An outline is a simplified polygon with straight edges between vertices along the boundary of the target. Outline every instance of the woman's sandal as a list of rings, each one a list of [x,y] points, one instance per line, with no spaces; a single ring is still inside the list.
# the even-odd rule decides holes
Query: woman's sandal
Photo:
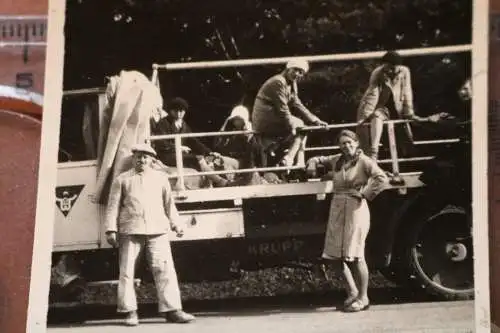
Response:
[[[344,302],[343,305],[343,309],[345,309],[349,307],[353,304],[353,302],[357,300],[358,295],[353,295],[349,296]]]
[[[365,304],[360,300],[358,299],[356,300],[348,306],[344,308],[344,312],[357,312],[364,311],[369,309],[370,305],[369,303]]]

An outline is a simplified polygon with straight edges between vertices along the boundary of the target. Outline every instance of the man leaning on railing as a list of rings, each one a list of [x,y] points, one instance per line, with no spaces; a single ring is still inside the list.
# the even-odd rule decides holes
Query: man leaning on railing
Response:
[[[416,115],[414,110],[410,68],[402,65],[402,58],[397,52],[389,51],[382,58],[382,64],[373,70],[370,77],[368,87],[362,98],[358,109],[357,118],[359,126],[368,122],[371,126],[360,126],[357,131],[360,138],[362,148],[371,157],[376,160],[378,159],[379,147],[383,130],[384,122],[391,119],[403,118],[420,121],[428,119]],[[413,140],[410,124],[404,124],[407,137],[411,142]]]
[[[302,103],[299,98],[297,88],[297,81],[307,73],[309,69],[309,65],[307,61],[300,59],[288,61],[284,71],[270,78],[263,84],[258,92],[254,103],[251,122],[254,130],[261,140],[264,150],[272,154],[277,146],[284,145],[286,151],[285,155],[281,158],[280,165],[287,166],[293,165],[296,157],[305,138],[303,134],[297,133],[297,129],[304,126],[304,122],[316,125],[328,125],[309,111]],[[293,115],[293,111],[297,116]]]

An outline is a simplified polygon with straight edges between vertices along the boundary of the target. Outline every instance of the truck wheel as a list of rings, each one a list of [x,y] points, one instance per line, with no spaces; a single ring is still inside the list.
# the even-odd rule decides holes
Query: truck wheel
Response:
[[[473,247],[471,225],[470,221],[471,217],[462,207],[448,206],[437,213],[420,220],[409,231],[405,248],[405,259],[412,282],[417,288],[423,288],[432,295],[444,300],[463,300],[472,299],[474,295],[473,254]]]

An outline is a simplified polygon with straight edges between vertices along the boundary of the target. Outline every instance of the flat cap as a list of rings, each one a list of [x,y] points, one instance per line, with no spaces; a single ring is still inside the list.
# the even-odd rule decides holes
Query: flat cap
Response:
[[[157,156],[156,152],[149,144],[143,143],[140,143],[133,145],[131,149],[132,153],[138,152],[142,152],[150,155],[155,157]]]

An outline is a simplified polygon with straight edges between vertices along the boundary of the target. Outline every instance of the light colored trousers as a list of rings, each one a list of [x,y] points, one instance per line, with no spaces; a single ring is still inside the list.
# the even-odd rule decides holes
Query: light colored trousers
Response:
[[[182,309],[180,291],[171,251],[170,242],[166,233],[162,235],[120,235],[119,260],[119,266],[118,301],[118,312],[128,312],[137,310],[137,302],[134,281],[134,276],[137,260],[140,253],[145,249],[148,262],[150,265],[157,292],[159,312],[165,312]]]

